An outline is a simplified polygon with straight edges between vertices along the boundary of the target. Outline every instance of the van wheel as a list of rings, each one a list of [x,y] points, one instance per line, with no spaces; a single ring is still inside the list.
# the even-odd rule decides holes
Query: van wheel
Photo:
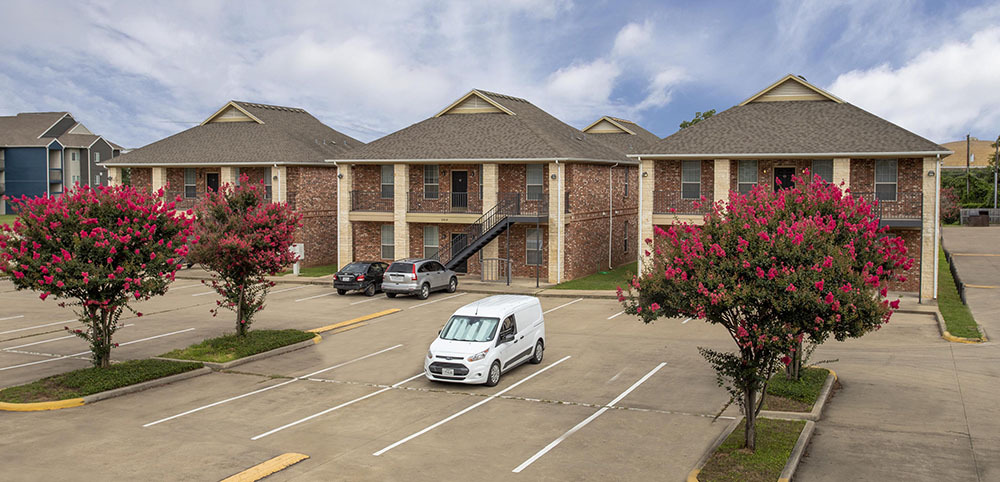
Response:
[[[486,382],[484,384],[485,386],[492,387],[496,386],[499,382],[501,374],[501,369],[499,361],[495,361],[491,366],[490,370],[488,374]]]
[[[426,300],[429,296],[430,292],[430,288],[428,284],[423,284],[420,289],[419,293],[418,294],[418,299],[422,300]]]
[[[449,283],[447,291],[449,293],[453,293],[458,290],[457,289],[458,283],[457,278],[453,277],[452,277]]]
[[[388,298],[394,298],[396,297],[396,293],[385,293]]]
[[[376,289],[374,284],[369,284],[364,291],[365,296],[366,296],[370,297],[375,295],[376,293]]]
[[[539,364],[542,362],[544,351],[544,346],[543,342],[540,338],[536,343],[533,357],[529,360],[533,364]]]
[[[347,290],[343,289],[338,289],[336,290],[338,295],[345,295]]]

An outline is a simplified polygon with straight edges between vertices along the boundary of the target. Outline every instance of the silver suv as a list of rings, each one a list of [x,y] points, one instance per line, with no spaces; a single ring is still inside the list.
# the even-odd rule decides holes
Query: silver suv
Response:
[[[458,282],[456,272],[446,268],[438,260],[428,259],[402,259],[392,263],[386,271],[383,279],[382,288],[388,298],[393,298],[398,294],[416,294],[420,300],[428,298],[431,291],[444,290],[450,293],[457,291]]]

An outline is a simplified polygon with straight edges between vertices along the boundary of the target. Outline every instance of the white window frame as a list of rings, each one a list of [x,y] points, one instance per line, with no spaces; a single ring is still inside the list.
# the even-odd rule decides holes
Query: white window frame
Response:
[[[697,200],[701,198],[701,160],[684,160],[681,164],[681,199],[686,200]],[[692,168],[696,166],[697,168],[697,175],[695,181],[687,180],[685,178],[685,168]],[[685,186],[696,185],[697,187],[697,192],[693,197],[685,195]]]
[[[380,255],[382,259],[395,259],[394,252],[394,244],[395,240],[394,235],[394,224],[384,224],[380,226]],[[387,234],[390,239],[390,243],[386,244],[386,238]]]
[[[424,258],[436,258],[440,252],[440,232],[438,226],[423,226],[423,246]],[[429,229],[433,231],[432,235],[428,234]],[[427,249],[429,248],[433,249],[433,254]]]
[[[272,187],[273,177],[272,167],[264,168],[265,199],[269,200],[273,198],[273,189]]]
[[[833,183],[833,164],[834,164],[832,159],[817,159],[812,161],[810,169],[811,176],[820,175],[821,178],[828,182]],[[817,167],[817,162],[829,163],[829,180],[825,176],[819,173]],[[807,181],[811,182],[811,179]]]
[[[737,166],[737,191],[741,194],[748,194],[753,188],[753,187],[759,183],[759,166],[757,160],[739,160]],[[748,166],[752,163],[753,167],[753,181],[747,180],[743,177],[744,170],[743,166]],[[743,185],[747,186],[746,192],[743,189]]]
[[[526,167],[526,195],[525,199],[528,201],[541,201],[544,196],[544,184],[545,180],[544,165],[538,164],[528,164]],[[537,170],[539,179],[537,184],[532,184],[531,174],[533,170]],[[531,187],[536,187],[537,191],[536,196],[533,196]]]
[[[94,162],[96,163],[100,163],[101,159],[100,152],[94,152]]]
[[[439,199],[440,195],[440,170],[438,165],[425,165],[423,168],[423,191],[424,199]],[[429,179],[430,173],[433,173],[433,179]],[[429,195],[433,190],[433,196]]]
[[[184,168],[184,197],[188,199],[197,198],[197,172],[195,168]],[[189,184],[188,174],[191,174],[191,181]],[[189,194],[188,188],[192,189],[190,190],[191,194]]]
[[[875,198],[881,201],[896,201],[898,198],[898,159],[878,159],[875,161],[874,180],[874,184]],[[884,165],[887,163],[892,163],[893,171],[893,181],[879,181],[879,168],[880,164]],[[878,189],[880,185],[889,185],[893,186],[892,197],[882,197]]]
[[[542,266],[544,259],[544,253],[542,248],[544,240],[543,236],[543,232],[541,228],[526,228],[525,235],[525,266]],[[538,263],[532,263],[528,254],[532,252],[538,252]],[[530,243],[534,240],[531,238],[536,238],[535,240],[537,249],[531,249]],[[533,232],[537,233],[533,236],[532,236]]]
[[[394,166],[390,164],[388,165],[380,165],[380,197],[383,199],[394,199]],[[386,182],[386,173],[389,172],[389,182]]]

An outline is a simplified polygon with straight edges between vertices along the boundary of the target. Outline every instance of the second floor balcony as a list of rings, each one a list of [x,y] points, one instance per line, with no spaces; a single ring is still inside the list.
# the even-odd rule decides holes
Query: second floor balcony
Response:
[[[482,213],[483,204],[478,193],[460,192],[441,192],[431,193],[424,191],[409,191],[408,196],[408,212],[433,213]]]
[[[653,198],[653,214],[699,215],[702,215],[711,211],[712,200],[699,197],[686,196],[682,190],[655,190]]]
[[[384,197],[382,192],[378,191],[367,191],[351,190],[351,211],[378,212],[393,212],[394,200],[392,197]]]

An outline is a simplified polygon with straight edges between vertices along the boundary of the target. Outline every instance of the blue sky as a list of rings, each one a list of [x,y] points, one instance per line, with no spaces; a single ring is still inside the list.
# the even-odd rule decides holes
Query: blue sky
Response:
[[[70,111],[95,132],[128,147],[139,147],[195,125],[231,99],[302,107],[335,129],[367,142],[430,116],[474,87],[523,97],[580,129],[605,113],[634,120],[662,137],[670,134],[696,111],[729,108],[787,73],[798,74],[854,104],[938,142],[954,141],[968,133],[987,140],[1000,132],[1000,2],[968,2],[840,0],[697,2],[632,1],[510,0],[493,2],[412,0],[404,1],[167,2],[113,1],[36,2],[9,0],[0,3],[0,66],[0,116],[30,111]]]

